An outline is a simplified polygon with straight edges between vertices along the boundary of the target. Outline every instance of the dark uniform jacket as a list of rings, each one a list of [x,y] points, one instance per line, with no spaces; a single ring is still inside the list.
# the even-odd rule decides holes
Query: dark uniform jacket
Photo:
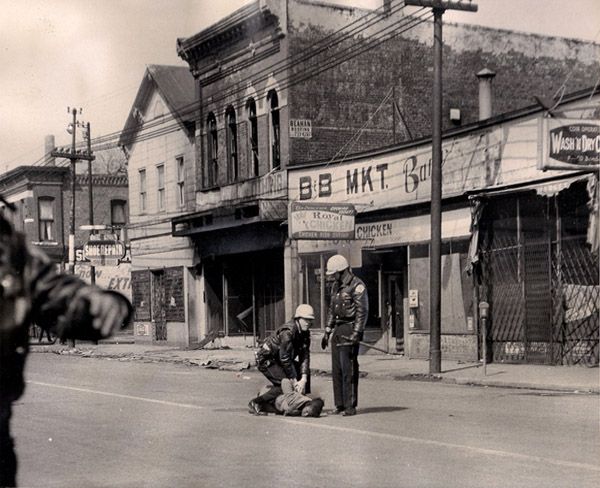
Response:
[[[99,332],[92,328],[92,318],[88,315],[87,298],[93,293],[111,293],[86,284],[75,276],[56,273],[55,267],[41,251],[27,245],[23,235],[14,231],[5,219],[0,216],[0,399],[9,403],[20,397],[24,389],[23,370],[28,349],[29,327],[33,321],[45,329],[51,329],[60,337],[87,340],[96,340],[100,338]],[[123,296],[124,301],[130,306]]]
[[[363,281],[351,273],[346,273],[341,283],[335,282],[332,286],[328,317],[327,326],[333,329],[342,324],[351,324],[351,330],[362,336],[368,317],[368,297],[366,288]]]
[[[289,379],[297,379],[297,373],[294,364],[296,357],[300,368],[299,374],[309,374],[310,370],[310,331],[302,332],[296,324],[295,320],[291,320],[283,325],[272,334],[266,338],[257,355],[259,361],[273,361],[281,366]]]

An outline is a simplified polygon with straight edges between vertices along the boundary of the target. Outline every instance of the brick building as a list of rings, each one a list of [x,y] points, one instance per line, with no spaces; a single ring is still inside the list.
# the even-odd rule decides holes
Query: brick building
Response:
[[[247,5],[216,24],[188,38],[178,40],[178,53],[188,64],[195,79],[198,106],[194,110],[197,190],[195,211],[173,219],[173,235],[190,237],[200,260],[197,278],[206,295],[199,317],[206,327],[203,332],[220,331],[232,337],[262,336],[288,318],[302,294],[296,279],[300,271],[296,243],[287,239],[287,169],[306,164],[322,164],[343,160],[347,155],[401,143],[421,141],[430,134],[432,70],[432,26],[425,10],[407,15],[399,2],[388,2],[376,12],[304,0],[260,0]],[[495,113],[510,111],[531,103],[532,95],[551,97],[568,85],[569,92],[593,85],[600,65],[600,46],[586,42],[456,24],[444,24],[444,92],[443,125],[446,130],[478,120],[478,72],[485,68],[495,71]],[[327,196],[333,182],[324,178],[304,190],[316,196]]]
[[[71,169],[66,166],[51,164],[42,166],[20,166],[0,175],[0,190],[7,200],[16,206],[16,212],[4,211],[6,216],[13,221],[16,228],[25,233],[30,242],[42,249],[61,269],[65,270],[68,262],[68,238],[71,226],[72,200]],[[113,229],[119,237],[123,237],[128,218],[128,198],[127,177],[124,173],[108,174],[92,174],[94,223],[104,224]],[[89,176],[87,172],[87,164],[78,163],[76,181],[75,204],[75,273],[88,281],[90,277],[89,264],[83,254],[83,248],[89,237],[89,230],[80,230],[80,226],[89,224]],[[96,266],[96,281],[99,285],[123,292],[126,296],[131,297],[129,277],[130,270],[127,262],[115,266]]]

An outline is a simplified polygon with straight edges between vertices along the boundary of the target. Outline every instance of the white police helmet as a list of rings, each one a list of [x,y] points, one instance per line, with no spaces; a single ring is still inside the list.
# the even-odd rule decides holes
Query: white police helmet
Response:
[[[326,269],[326,275],[332,275],[336,273],[336,272],[340,272],[348,268],[349,266],[347,259],[343,255],[337,254],[328,259]]]

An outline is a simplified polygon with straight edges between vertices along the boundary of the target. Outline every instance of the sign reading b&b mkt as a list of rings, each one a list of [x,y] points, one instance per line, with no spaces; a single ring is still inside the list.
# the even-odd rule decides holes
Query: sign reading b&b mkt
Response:
[[[580,170],[588,168],[596,168],[600,166],[600,120],[590,119],[574,119],[544,118],[541,123],[539,169],[545,170],[554,169],[569,169]]]

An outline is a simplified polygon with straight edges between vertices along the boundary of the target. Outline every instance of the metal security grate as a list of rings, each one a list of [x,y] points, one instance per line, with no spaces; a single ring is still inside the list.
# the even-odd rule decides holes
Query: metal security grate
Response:
[[[515,246],[502,248],[483,253],[484,273],[484,281],[487,285],[491,316],[491,326],[487,340],[491,342],[493,358],[496,361],[525,362],[525,336],[524,332],[525,314],[525,302],[523,292],[523,284],[520,280],[518,269],[518,261],[519,249]]]
[[[589,250],[583,237],[564,240],[557,249],[556,258],[553,264],[553,320],[554,327],[553,336],[553,364],[574,364],[597,365],[599,361],[599,311],[600,296],[598,256],[594,256]]]
[[[535,228],[518,221],[519,205],[515,207],[515,218],[511,224],[505,204],[501,202],[489,208],[487,225],[483,234],[481,256],[481,279],[480,298],[490,302],[490,326],[487,339],[494,361],[572,365],[576,364],[599,365],[599,321],[600,307],[599,258],[591,253],[584,232],[571,226],[568,233],[560,228],[561,221],[556,208],[550,205],[545,208],[533,205],[523,206],[531,214],[536,211],[535,218],[540,224]]]

